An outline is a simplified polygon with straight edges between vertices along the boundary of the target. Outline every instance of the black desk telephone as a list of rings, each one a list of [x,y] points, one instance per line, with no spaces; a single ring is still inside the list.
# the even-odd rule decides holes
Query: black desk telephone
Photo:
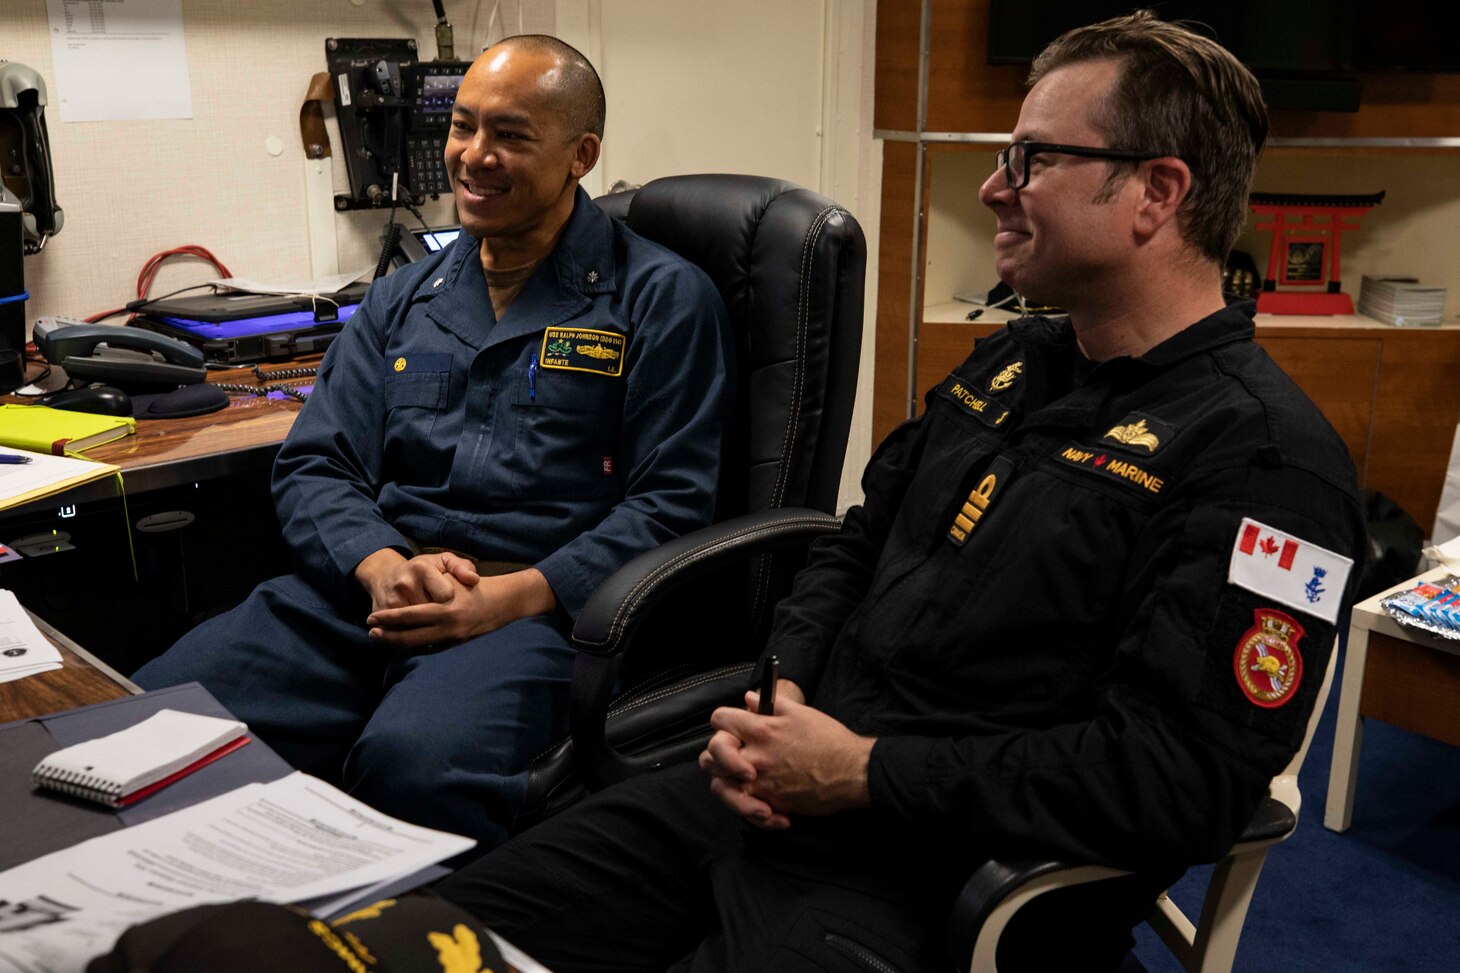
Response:
[[[203,353],[199,349],[167,336],[129,326],[80,323],[61,318],[41,317],[34,323],[33,340],[47,361],[64,369],[71,378],[80,382],[100,382],[134,393],[171,390],[178,386],[203,382],[206,377]]]

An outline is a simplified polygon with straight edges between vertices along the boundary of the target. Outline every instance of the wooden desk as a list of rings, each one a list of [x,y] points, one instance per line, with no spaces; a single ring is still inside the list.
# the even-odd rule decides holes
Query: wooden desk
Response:
[[[1323,825],[1332,831],[1346,831],[1351,825],[1364,718],[1369,717],[1460,747],[1460,642],[1399,625],[1380,608],[1381,600],[1412,587],[1419,581],[1443,578],[1451,572],[1440,567],[1359,603],[1352,610]]]
[[[32,619],[43,634],[61,652],[63,668],[0,684],[0,724],[60,712],[81,706],[140,693],[141,689],[75,643],[42,619],[32,614]]]
[[[298,400],[230,395],[229,405],[220,411],[188,418],[138,420],[136,434],[85,451],[85,458],[120,465],[128,495],[209,479],[230,476],[248,469],[268,469],[302,405]],[[67,503],[79,503],[116,496],[113,481],[103,480],[83,485],[63,494]],[[249,370],[208,373],[210,382],[263,386]],[[301,361],[262,367],[267,382],[269,371],[318,364],[318,355]],[[54,506],[60,495],[56,495],[6,511],[6,516],[38,506]],[[310,378],[278,384],[309,384]]]
[[[231,396],[229,406],[218,412],[189,418],[137,421],[137,434],[86,451],[86,458],[120,465],[128,494],[231,475],[244,469],[270,465],[302,405],[298,401]],[[96,485],[98,497],[112,495],[105,482],[78,487],[78,493]]]
[[[32,612],[45,618],[119,670],[129,673],[170,645],[204,615],[235,605],[258,583],[288,564],[289,552],[277,528],[269,489],[271,465],[302,404],[294,399],[235,394],[221,411],[191,418],[138,420],[136,434],[86,451],[86,457],[114,463],[122,467],[126,500],[117,499],[115,478],[104,479],[0,512],[0,541],[10,543],[60,530],[73,547],[57,554],[0,564],[0,586],[12,589]],[[209,373],[214,380],[248,386],[308,384],[310,378],[277,381],[272,377],[288,365],[263,367],[263,384],[248,369]],[[145,531],[140,523],[153,515],[163,515],[160,531]]]

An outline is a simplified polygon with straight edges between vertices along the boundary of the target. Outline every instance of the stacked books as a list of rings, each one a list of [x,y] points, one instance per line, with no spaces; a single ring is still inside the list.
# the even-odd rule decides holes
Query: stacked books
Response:
[[[1358,309],[1360,314],[1394,325],[1439,325],[1441,321],[1446,294],[1446,288],[1420,284],[1416,278],[1375,276],[1365,275],[1362,279]]]

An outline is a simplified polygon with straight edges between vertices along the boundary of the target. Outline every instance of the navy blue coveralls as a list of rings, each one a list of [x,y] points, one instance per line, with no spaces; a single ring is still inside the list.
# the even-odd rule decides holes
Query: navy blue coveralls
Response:
[[[298,572],[264,583],[237,609],[200,625],[134,676],[146,689],[197,679],[296,767],[343,780],[350,792],[389,814],[480,838],[482,851],[501,841],[525,791],[527,763],[565,731],[571,621],[600,582],[622,562],[712,518],[725,421],[732,392],[730,327],[719,295],[703,272],[605,216],[580,189],[564,233],[499,321],[495,319],[475,240],[465,234],[443,252],[378,281],[324,358],[315,387],[274,464],[274,499]],[[547,578],[563,610],[524,619],[437,653],[412,654],[381,647],[367,639],[368,598],[351,577],[361,559],[386,547],[410,556],[414,546],[449,548],[479,559],[534,565]]]

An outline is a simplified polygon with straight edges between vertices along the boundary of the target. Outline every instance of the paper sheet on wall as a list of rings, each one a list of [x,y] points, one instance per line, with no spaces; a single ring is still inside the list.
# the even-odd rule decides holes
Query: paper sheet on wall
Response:
[[[188,118],[193,115],[180,0],[46,0],[56,77],[49,99],[63,122]]]
[[[0,873],[0,973],[32,973],[83,968],[87,960],[110,949],[127,927],[161,914],[201,904],[247,898],[286,903],[320,899],[417,871],[471,848],[473,840],[411,825],[381,814],[315,778],[297,773],[268,784],[253,784],[170,815],[89,840]]]

